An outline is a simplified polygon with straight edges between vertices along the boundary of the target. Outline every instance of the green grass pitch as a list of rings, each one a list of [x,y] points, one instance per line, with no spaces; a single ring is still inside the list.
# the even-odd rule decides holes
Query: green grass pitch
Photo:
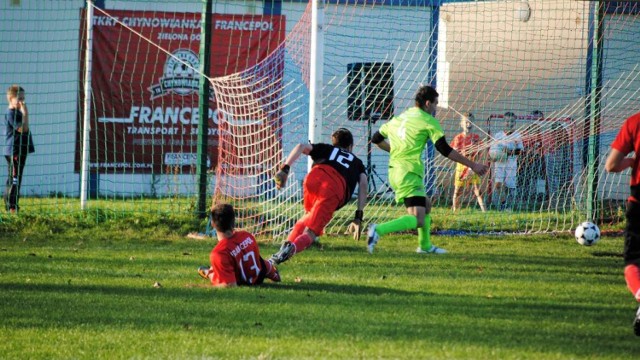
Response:
[[[606,237],[593,247],[580,247],[570,235],[433,237],[433,242],[451,252],[443,256],[422,256],[414,253],[416,236],[399,235],[383,237],[374,255],[367,254],[364,241],[357,243],[349,237],[331,236],[322,237],[323,249],[312,248],[280,266],[283,282],[254,288],[213,289],[195,273],[198,266],[206,264],[213,241],[187,239],[182,231],[171,231],[171,221],[127,220],[92,226],[77,221],[73,227],[46,227],[36,221],[23,222],[21,229],[12,221],[0,227],[0,359],[127,359],[134,358],[179,359],[239,358],[280,359],[320,358],[345,359],[632,359],[640,348],[640,340],[633,335],[631,325],[637,306],[624,284],[621,254],[623,243],[621,237]],[[277,250],[277,246],[266,240],[261,247],[264,258]]]

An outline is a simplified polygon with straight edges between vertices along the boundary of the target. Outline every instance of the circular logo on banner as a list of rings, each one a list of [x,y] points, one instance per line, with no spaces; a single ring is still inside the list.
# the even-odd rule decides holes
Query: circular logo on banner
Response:
[[[174,52],[167,60],[163,69],[163,76],[159,79],[159,83],[153,85],[148,89],[152,92],[151,99],[163,96],[168,93],[172,93],[183,96],[191,94],[199,90],[199,80],[197,74],[197,69],[199,69],[199,58],[194,52],[188,49],[179,49]]]

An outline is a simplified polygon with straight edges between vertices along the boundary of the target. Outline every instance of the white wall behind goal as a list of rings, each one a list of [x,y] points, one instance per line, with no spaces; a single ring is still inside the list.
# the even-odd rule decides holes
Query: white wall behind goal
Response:
[[[442,7],[441,18],[447,25],[446,60],[449,64],[449,103],[458,110],[475,112],[480,119],[508,108],[520,114],[536,109],[546,110],[546,114],[585,116],[582,108],[588,13],[585,8],[589,2],[569,2],[565,0],[531,0],[532,14],[527,23],[507,23],[500,15],[513,13],[501,10],[508,2],[481,2],[450,4]],[[75,142],[77,125],[79,73],[80,11],[84,6],[84,0],[54,1],[22,0],[19,6],[11,6],[9,1],[0,1],[0,83],[4,91],[10,84],[18,83],[26,88],[36,151],[28,159],[23,180],[22,194],[44,196],[55,193],[76,197],[79,193],[79,175],[74,172]],[[411,7],[327,5],[325,18],[332,20],[325,26],[324,123],[320,136],[328,142],[332,131],[341,125],[350,128],[356,137],[355,154],[365,160],[367,147],[366,122],[347,121],[347,64],[358,62],[391,62],[395,65],[394,81],[395,111],[400,112],[412,105],[412,96],[418,85],[428,81],[429,8]],[[632,15],[609,15],[607,21],[604,80],[606,97],[603,113],[610,133],[630,114],[640,111],[638,70],[638,58],[626,54],[640,54],[640,45],[634,40],[640,32],[640,22]],[[99,191],[114,194],[191,194],[195,192],[195,175],[100,175]],[[297,143],[307,140],[308,94],[302,84],[290,95],[297,98],[286,105],[285,117],[284,156]],[[115,9],[201,12],[201,0],[146,1],[107,1],[107,9]],[[262,14],[262,2],[244,1],[215,2],[214,12]],[[307,3],[283,2],[281,11],[287,18],[287,35],[302,16]],[[457,115],[452,111],[441,110],[439,114],[449,140],[458,132]],[[286,57],[285,83],[301,84],[303,76],[291,58]],[[372,160],[381,176],[386,179],[386,155],[376,149]],[[495,86],[493,93],[483,84],[510,83],[521,77],[529,77],[526,85],[521,87]],[[573,32],[574,45],[560,39],[566,32]],[[3,182],[7,170],[5,161],[0,161],[0,175]],[[572,89],[560,95],[554,90],[567,85]],[[301,160],[295,172],[302,174],[305,166]],[[601,143],[601,153],[606,154],[609,144]],[[569,12],[561,5],[569,3],[574,7]],[[528,72],[525,66],[536,66],[536,72]],[[479,71],[477,65],[488,66],[488,71]],[[542,32],[557,25],[557,32]],[[624,180],[614,180],[619,183],[623,194]]]

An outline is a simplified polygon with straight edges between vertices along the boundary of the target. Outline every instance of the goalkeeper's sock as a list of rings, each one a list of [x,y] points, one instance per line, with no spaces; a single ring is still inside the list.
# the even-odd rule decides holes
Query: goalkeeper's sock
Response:
[[[624,272],[625,278],[628,288],[635,297],[637,301],[640,301],[640,268],[636,264],[631,264],[626,266]]]
[[[302,233],[304,234],[298,236],[292,243],[293,243],[296,249],[296,253],[299,253],[303,251],[309,247],[313,243],[313,239],[306,233]]]
[[[426,214],[424,221],[424,225],[422,228],[418,228],[418,235],[419,245],[421,249],[426,251],[430,250],[432,245],[430,240],[430,236],[431,218],[429,214]]]
[[[293,243],[297,237],[298,237],[302,234],[306,227],[304,217],[303,218],[296,222],[293,227],[292,231],[289,234],[287,240],[288,240]]]
[[[375,231],[378,235],[382,236],[393,232],[397,232],[416,229],[417,225],[417,220],[415,216],[411,215],[405,215],[400,218],[376,225]]]

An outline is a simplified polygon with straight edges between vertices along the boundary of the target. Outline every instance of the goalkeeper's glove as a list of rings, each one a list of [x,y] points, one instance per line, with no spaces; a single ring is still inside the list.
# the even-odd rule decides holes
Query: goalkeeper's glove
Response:
[[[285,164],[281,167],[279,171],[275,174],[274,179],[276,186],[277,189],[281,189],[282,187],[286,185],[286,183],[290,169],[290,166]]]
[[[357,210],[356,209],[354,218],[347,228],[347,234],[352,234],[354,239],[354,240],[358,241],[360,240],[361,230],[361,225],[363,218],[363,210]]]

